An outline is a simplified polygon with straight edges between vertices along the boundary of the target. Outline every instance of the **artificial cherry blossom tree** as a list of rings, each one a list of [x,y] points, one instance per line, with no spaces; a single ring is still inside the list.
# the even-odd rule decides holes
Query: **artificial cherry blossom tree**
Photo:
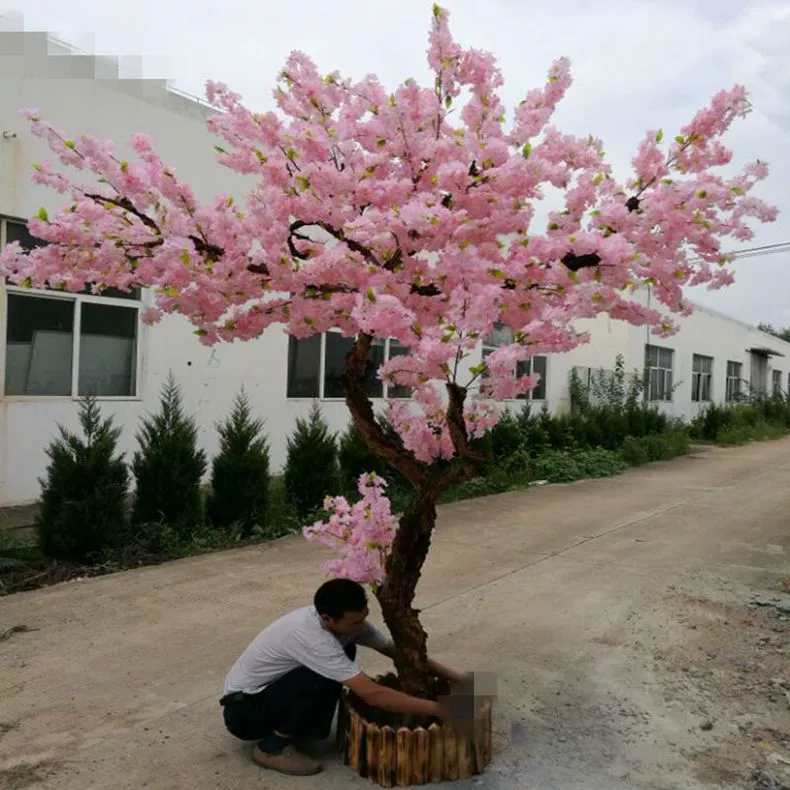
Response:
[[[374,452],[391,464],[413,486],[413,498],[396,524],[381,480],[362,476],[360,504],[331,500],[332,518],[307,529],[308,535],[341,548],[331,572],[372,583],[397,647],[396,665],[403,689],[430,695],[425,635],[412,601],[430,543],[438,496],[446,487],[475,476],[484,460],[472,445],[499,419],[495,403],[529,391],[537,379],[516,376],[517,364],[537,354],[565,352],[589,340],[574,322],[604,314],[667,334],[674,330],[669,314],[689,312],[682,288],[705,283],[717,288],[733,280],[721,241],[753,237],[746,220],[772,221],[777,212],[749,194],[768,169],[758,161],[730,178],[713,172],[733,156],[720,139],[732,122],[750,109],[743,87],[722,91],[675,136],[649,130],[634,156],[632,177],[618,181],[597,138],[566,135],[549,123],[571,82],[568,60],[553,63],[544,87],[530,90],[508,119],[498,92],[504,81],[490,53],[462,49],[450,36],[447,12],[434,6],[427,58],[435,80],[426,88],[409,79],[390,92],[373,76],[355,82],[336,73],[321,75],[307,55],[292,53],[280,75],[274,95],[279,112],[253,113],[225,85],[209,83],[208,98],[219,111],[208,123],[227,148],[217,147],[220,163],[251,178],[251,190],[243,201],[223,194],[207,205],[159,158],[147,136],[133,137],[134,161],[121,161],[112,143],[83,136],[70,141],[28,109],[33,133],[45,138],[62,163],[92,175],[83,185],[47,164],[37,165],[34,179],[72,197],[68,207],[50,219],[44,210],[28,227],[50,244],[26,254],[12,244],[0,256],[0,270],[18,284],[80,292],[85,286],[153,289],[157,303],[144,317],[152,323],[168,312],[185,315],[204,344],[255,339],[276,324],[298,339],[335,328],[354,340],[342,382],[354,424]],[[393,338],[409,351],[381,365],[380,378],[413,389],[413,402],[392,401],[387,414],[396,435],[381,428],[363,382],[374,338]],[[479,362],[479,341],[497,322],[512,330],[512,341]],[[562,197],[545,226],[536,227],[535,208],[547,187]],[[636,289],[648,285],[665,312],[645,308],[633,299]]]

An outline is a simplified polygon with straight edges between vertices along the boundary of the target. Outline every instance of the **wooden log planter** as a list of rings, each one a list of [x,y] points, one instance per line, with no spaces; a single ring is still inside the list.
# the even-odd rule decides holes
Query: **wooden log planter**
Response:
[[[490,700],[484,701],[469,732],[460,732],[450,725],[433,723],[426,727],[392,726],[367,720],[363,706],[352,694],[344,691],[339,708],[337,731],[337,746],[344,754],[345,763],[361,776],[383,787],[403,787],[470,778],[483,772],[492,759],[492,706]]]

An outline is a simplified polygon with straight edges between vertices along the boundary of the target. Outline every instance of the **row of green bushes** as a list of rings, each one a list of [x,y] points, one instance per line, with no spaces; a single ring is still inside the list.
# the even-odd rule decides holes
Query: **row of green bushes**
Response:
[[[777,394],[775,396],[745,400],[739,403],[723,405],[713,404],[707,407],[689,426],[689,431],[692,438],[724,445],[742,444],[746,442],[777,438],[790,433],[790,397]]]
[[[253,419],[245,395],[238,396],[229,417],[217,426],[220,449],[212,464],[210,493],[205,497],[201,483],[208,469],[207,455],[198,446],[198,430],[194,420],[184,409],[179,388],[171,375],[163,387],[158,412],[143,419],[137,434],[138,447],[129,464],[117,448],[121,432],[111,418],[103,418],[94,398],[83,399],[79,413],[80,433],[59,427],[59,435],[46,450],[49,460],[45,476],[41,481],[41,507],[36,523],[39,547],[47,557],[91,562],[129,545],[151,553],[171,552],[176,545],[195,538],[196,528],[207,523],[217,528],[235,528],[245,535],[265,525],[269,501],[269,452],[261,421]],[[135,479],[133,496],[128,495],[131,478]]]
[[[83,399],[79,414],[80,433],[59,428],[59,435],[46,450],[50,461],[41,484],[41,507],[36,523],[39,549],[48,557],[79,562],[98,562],[131,559],[137,554],[176,556],[244,540],[272,538],[295,530],[320,514],[325,495],[341,492],[353,496],[360,473],[377,470],[398,488],[399,476],[372,453],[352,426],[340,438],[331,432],[316,404],[306,419],[298,419],[287,444],[286,462],[281,476],[270,476],[269,447],[262,420],[254,418],[244,392],[236,396],[230,415],[216,426],[220,449],[212,462],[208,492],[201,485],[209,466],[206,454],[199,447],[196,420],[184,410],[179,387],[171,375],[163,387],[158,412],[143,419],[137,434],[138,447],[129,465],[117,447],[121,432],[111,418],[103,418],[94,398]],[[128,495],[132,477],[135,491]]]
[[[185,412],[177,384],[171,376],[163,389],[158,413],[144,419],[137,436],[139,446],[129,465],[118,451],[120,432],[111,419],[103,419],[94,399],[84,399],[80,412],[81,436],[61,428],[60,435],[47,450],[50,461],[42,486],[41,511],[37,521],[39,549],[48,557],[84,562],[106,561],[108,557],[133,559],[135,552],[170,557],[217,548],[243,540],[263,540],[291,532],[320,515],[324,496],[336,493],[354,496],[359,474],[373,470],[387,479],[396,511],[402,507],[409,494],[404,480],[388,464],[374,455],[353,426],[340,436],[332,433],[316,404],[306,419],[299,419],[287,443],[286,461],[282,476],[270,476],[269,450],[263,421],[254,418],[243,392],[236,398],[230,415],[217,426],[220,450],[212,462],[208,492],[200,486],[209,464],[199,445],[195,420]],[[790,431],[790,401],[780,397],[706,409],[689,427],[671,419],[643,400],[640,376],[626,377],[620,359],[614,373],[595,376],[584,386],[571,380],[572,407],[569,413],[552,415],[545,408],[534,414],[528,401],[518,413],[508,412],[480,444],[490,461],[477,478],[443,493],[443,502],[500,492],[542,481],[555,483],[618,474],[627,467],[688,453],[690,439],[732,443],[778,436]],[[134,477],[134,495],[127,494]]]

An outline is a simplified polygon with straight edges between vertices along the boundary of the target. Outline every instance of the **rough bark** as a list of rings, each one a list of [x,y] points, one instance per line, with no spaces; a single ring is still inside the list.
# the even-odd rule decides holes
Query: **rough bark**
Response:
[[[396,649],[394,660],[400,683],[400,688],[407,693],[426,698],[433,697],[434,691],[428,667],[427,636],[419,620],[419,611],[412,606],[418,581],[430,547],[431,538],[436,519],[436,496],[431,490],[418,491],[400,521],[387,563],[385,582],[377,589],[377,596],[385,622],[393,639]]]
[[[373,451],[401,472],[415,490],[413,498],[401,518],[386,566],[386,580],[377,590],[377,597],[396,648],[395,663],[401,690],[427,699],[435,696],[434,682],[428,669],[427,636],[419,620],[419,611],[413,608],[415,592],[429,550],[436,519],[436,502],[441,492],[449,486],[473,478],[485,458],[471,448],[464,421],[463,410],[466,390],[453,384],[448,384],[448,423],[457,458],[450,462],[427,466],[419,462],[395,440],[385,434],[375,417],[372,404],[364,389],[365,369],[372,342],[371,336],[360,333],[347,359],[343,380],[346,401],[355,426]]]

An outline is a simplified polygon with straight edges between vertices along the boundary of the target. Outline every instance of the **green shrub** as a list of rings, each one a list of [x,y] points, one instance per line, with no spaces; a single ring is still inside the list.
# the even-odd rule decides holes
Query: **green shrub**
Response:
[[[787,429],[784,425],[764,421],[753,424],[735,424],[720,430],[716,439],[717,443],[724,445],[737,445],[744,444],[754,441],[761,441],[779,438],[787,434]]]
[[[573,454],[556,450],[547,450],[531,460],[528,468],[533,480],[545,480],[552,483],[558,483],[575,481],[583,477],[583,471]]]
[[[253,532],[262,538],[275,538],[298,531],[303,525],[303,521],[299,514],[293,501],[289,496],[285,485],[285,481],[282,475],[270,477],[269,492],[269,504],[266,522],[262,529],[257,529]]]
[[[439,499],[440,503],[447,503],[501,493],[519,487],[517,478],[502,469],[492,465],[485,474],[455,486],[443,492]]]
[[[126,502],[128,483],[128,471],[122,456],[117,454],[117,444],[121,431],[113,425],[112,418],[103,419],[94,398],[88,397],[80,403],[79,419],[82,435],[70,432],[59,425],[59,435],[46,450],[49,460],[46,475],[40,482],[42,487],[40,511],[36,523],[40,548],[46,555],[55,558],[84,562],[123,542],[126,531]]]
[[[208,520],[215,526],[228,528],[235,524],[243,537],[250,535],[254,527],[265,525],[269,492],[269,452],[267,439],[263,434],[264,422],[259,419],[253,419],[247,397],[241,392],[235,399],[231,413],[226,420],[217,425],[220,440],[219,451],[212,464],[211,492],[206,505]]]
[[[185,413],[182,404],[180,389],[171,373],[162,389],[159,413],[144,419],[137,436],[140,449],[134,455],[132,467],[136,483],[133,511],[133,522],[137,525],[156,523],[165,523],[186,539],[202,522],[202,499],[201,482],[207,467],[205,454],[197,445],[197,429],[194,419]]]
[[[651,460],[646,443],[643,437],[627,436],[620,448],[620,454],[624,462],[631,466],[638,466],[647,463]]]
[[[690,431],[692,438],[723,444],[740,444],[750,441],[779,437],[790,431],[790,403],[787,398],[781,395],[770,397],[755,398],[725,405],[710,404],[691,422]]]
[[[581,476],[587,478],[594,478],[614,476],[623,472],[628,467],[617,452],[612,451],[601,448],[589,448],[573,452],[572,456],[578,465],[581,472]]]
[[[284,479],[286,490],[300,517],[304,519],[321,509],[325,497],[336,494],[340,487],[336,436],[332,434],[321,413],[319,406],[315,404],[311,409],[307,420],[297,419],[294,433],[287,441],[287,456],[284,471]]]
[[[687,431],[682,427],[672,429],[661,435],[651,435],[640,437],[627,437],[620,448],[619,454],[625,464],[632,466],[636,466],[651,462],[670,459],[688,453],[690,449],[690,439]]]
[[[357,486],[360,475],[367,472],[374,472],[386,480],[390,494],[396,488],[404,488],[406,484],[401,474],[387,462],[376,455],[353,424],[351,422],[339,441],[338,456],[341,491],[347,496],[355,496],[357,492]]]
[[[505,409],[499,421],[487,434],[489,438],[490,456],[494,462],[508,459],[521,447],[522,437],[520,425],[510,410]]]

